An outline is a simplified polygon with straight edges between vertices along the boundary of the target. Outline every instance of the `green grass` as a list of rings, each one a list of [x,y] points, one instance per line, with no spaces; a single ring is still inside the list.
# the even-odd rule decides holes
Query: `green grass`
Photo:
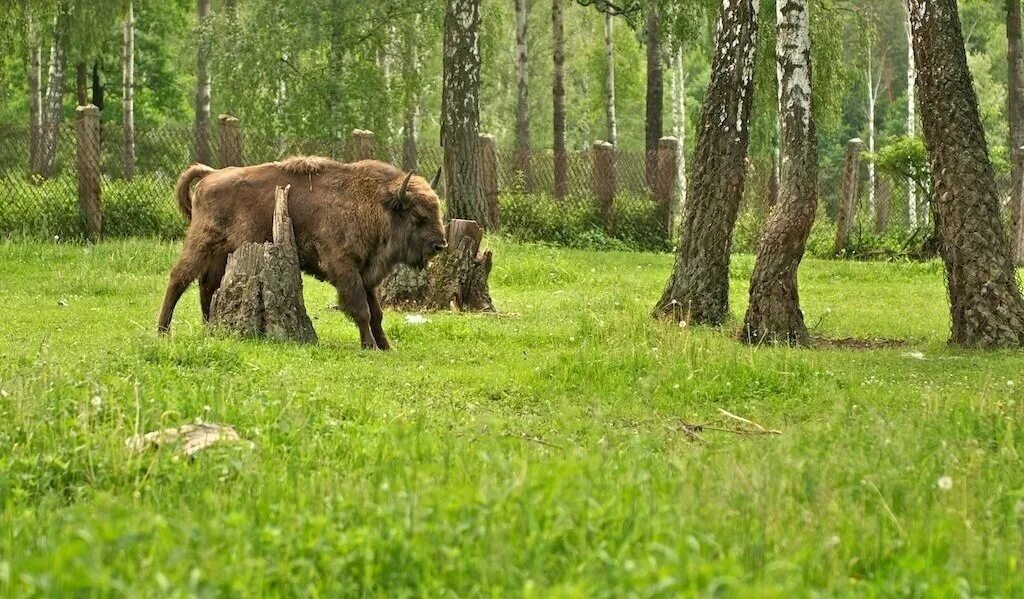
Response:
[[[435,314],[418,327],[389,312],[385,325],[399,350],[388,354],[360,351],[354,327],[333,310],[331,288],[308,279],[305,296],[322,343],[307,347],[209,337],[202,331],[194,288],[182,299],[172,339],[154,336],[155,315],[177,244],[131,240],[95,246],[7,243],[0,250],[0,591],[4,595],[264,595],[761,596],[825,595],[1020,596],[1024,591],[1024,409],[1020,353],[963,353],[945,347],[949,321],[939,265],[809,261],[802,270],[801,293],[807,317],[821,335],[906,339],[909,347],[864,351],[746,348],[724,331],[684,329],[647,318],[671,267],[672,256],[561,250],[496,241],[492,294],[503,317]],[[214,447],[189,462],[168,449],[134,455],[124,445],[130,435],[199,419],[231,424],[254,445]],[[771,438],[704,431],[708,446],[689,440],[679,425],[715,419],[720,407],[784,432]],[[741,316],[751,257],[735,259],[732,313]],[[954,481],[949,491],[936,486],[945,475]]]

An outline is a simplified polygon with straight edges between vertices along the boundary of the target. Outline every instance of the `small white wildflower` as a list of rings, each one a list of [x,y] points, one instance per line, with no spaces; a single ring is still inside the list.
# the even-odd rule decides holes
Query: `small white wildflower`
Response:
[[[1016,384],[1015,383],[1013,380],[1007,380],[1006,383],[1007,386],[1012,387]]]
[[[946,475],[939,478],[937,482],[937,487],[944,491],[949,491],[953,485],[953,481],[951,477]]]
[[[60,240],[60,236],[58,235],[54,235],[53,239],[55,243],[58,243]]]
[[[903,355],[909,358],[920,360],[926,360],[925,356],[922,352],[918,351],[908,352]]]
[[[830,536],[825,540],[824,545],[824,549],[827,550],[831,549],[839,545],[841,540],[839,536],[834,534]]]
[[[418,314],[407,314],[405,317],[405,322],[412,325],[422,325],[430,321],[423,316]]]
[[[678,390],[680,387],[681,386],[677,383],[673,385],[673,389]]]
[[[99,396],[95,396],[91,398],[91,403],[92,407],[98,409],[102,407],[103,399]]]
[[[687,326],[687,322],[685,320],[681,320],[679,323],[679,327],[681,328],[685,328]]]

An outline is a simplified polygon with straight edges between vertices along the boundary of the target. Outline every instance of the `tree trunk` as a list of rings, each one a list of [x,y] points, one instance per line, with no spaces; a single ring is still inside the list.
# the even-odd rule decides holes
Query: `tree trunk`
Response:
[[[486,229],[491,229],[487,204],[480,183],[480,174],[476,160],[479,131],[480,54],[480,0],[446,0],[443,75],[442,123],[441,130],[444,160],[447,218],[474,220]]]
[[[1013,260],[1015,265],[1024,265],[1024,53],[1022,49],[1021,4],[1020,0],[1006,0],[1006,25],[1008,44],[1008,113],[1010,136],[1011,177],[1010,202],[1013,228],[1011,238]]]
[[[657,162],[657,153],[658,143],[663,133],[663,77],[660,29],[661,21],[658,5],[655,0],[650,0],[648,4],[646,22],[647,64],[645,143],[646,157],[645,173],[648,186],[653,188]]]
[[[76,65],[76,106],[84,106],[89,104],[88,84],[89,80],[89,69],[84,61],[79,61]]]
[[[133,3],[129,2],[123,25],[123,54],[122,101],[123,123],[123,153],[122,160],[123,176],[126,180],[130,180],[134,177],[135,159],[134,100],[134,10]]]
[[[229,256],[221,286],[214,294],[211,306],[211,327],[250,337],[266,337],[277,340],[304,343],[316,342],[317,336],[305,308],[302,290],[302,280],[292,224],[288,212],[288,188],[277,187],[273,227],[273,243],[246,243]]]
[[[782,132],[780,141],[782,160],[779,203],[771,212],[760,242],[754,270],[751,278],[749,303],[740,339],[749,343],[782,343],[804,345],[808,343],[809,337],[799,304],[797,272],[814,219],[817,202],[818,154],[811,98],[811,61],[808,4],[807,0],[789,0],[777,4],[777,73],[779,88],[779,110]]]
[[[488,281],[492,265],[491,251],[480,253],[479,249],[482,241],[483,229],[473,221],[454,219],[448,223],[447,232],[448,248],[431,261],[427,269],[417,270],[407,267],[398,267],[380,287],[379,294],[382,305],[403,309],[443,310],[483,312],[494,312]]]
[[[607,140],[613,146],[617,146],[617,131],[615,81],[615,59],[613,33],[613,17],[608,11],[604,13],[605,72],[605,108]]]
[[[917,68],[922,123],[934,185],[932,202],[940,239],[940,253],[945,264],[952,321],[951,342],[958,345],[984,347],[1024,345],[1024,305],[1014,271],[1010,249],[1000,216],[999,200],[979,114],[977,99],[967,62],[956,0],[908,0]]]
[[[533,177],[531,165],[531,142],[528,87],[529,78],[528,73],[528,43],[527,39],[528,15],[528,0],[514,0],[516,17],[516,69],[517,91],[516,118],[516,162],[517,168],[521,174],[525,191],[530,192],[533,188]]]
[[[744,189],[751,105],[753,96],[753,71],[757,24],[757,0],[724,0],[716,32],[716,45],[711,74],[702,109],[691,175],[688,180],[687,205],[683,218],[680,244],[673,272],[655,309],[655,315],[667,315],[680,322],[719,325],[728,315],[729,267],[732,233]]]
[[[69,16],[65,5],[61,4],[55,23],[54,38],[51,48],[45,107],[42,115],[43,129],[42,149],[40,163],[40,173],[45,178],[50,178],[55,174],[56,162],[63,112],[64,74],[65,48]]]
[[[104,108],[104,85],[102,84],[101,75],[100,63],[98,60],[94,62],[92,69],[92,83],[91,85],[92,99],[91,103],[97,107],[102,112]]]
[[[411,172],[418,169],[418,147],[420,116],[420,90],[421,81],[418,75],[420,69],[417,39],[414,33],[407,32],[403,37],[404,51],[402,74],[405,88],[404,93],[403,156],[402,162],[404,170]],[[418,32],[419,26],[419,14],[415,19],[414,27]]]
[[[209,165],[212,161],[210,142],[211,114],[211,89],[209,67],[209,32],[210,0],[197,0],[198,31],[197,42],[197,61],[196,65],[197,81],[195,100],[195,110],[194,131],[196,147],[196,162]]]
[[[868,147],[868,151],[873,157],[875,150],[875,113],[881,77],[875,77],[874,71],[872,46],[869,41],[868,54]],[[867,165],[868,171],[868,189],[867,206],[868,214],[874,214],[876,197],[876,173],[874,161],[870,160]]]
[[[29,9],[26,16],[27,22],[27,43],[29,54],[27,77],[28,83],[28,93],[29,121],[28,125],[29,143],[29,171],[32,176],[41,175],[40,162],[41,146],[43,137],[41,103],[42,105],[41,78],[41,49],[39,37],[38,25],[32,13]]]
[[[554,185],[554,196],[556,200],[562,200],[568,193],[568,167],[566,149],[565,111],[564,64],[564,41],[563,20],[564,0],[553,0],[552,7],[553,61],[553,79],[552,83],[553,113]]]
[[[916,136],[916,77],[917,73],[915,62],[910,16],[910,8],[908,3],[905,27],[908,48],[907,63],[907,115],[906,132],[907,136],[912,138]],[[907,202],[909,223],[912,230],[918,226],[918,213],[916,185],[912,177],[908,177],[907,182],[908,198]]]
[[[684,57],[682,48],[678,48],[674,54],[672,74],[673,116],[673,133],[678,141],[678,165],[677,182],[679,194],[679,209],[684,210],[686,197],[686,160],[685,156],[686,126],[686,110],[685,106],[686,88],[686,78],[684,64]]]
[[[838,257],[843,257],[848,249],[850,232],[857,213],[857,205],[859,181],[859,173],[860,155],[863,148],[863,143],[858,137],[847,142],[847,147],[842,187],[842,195],[837,211],[836,239],[833,253]]]

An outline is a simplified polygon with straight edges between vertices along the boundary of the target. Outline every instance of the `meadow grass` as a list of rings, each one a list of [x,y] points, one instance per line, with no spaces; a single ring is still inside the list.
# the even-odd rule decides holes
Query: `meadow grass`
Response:
[[[869,350],[748,348],[732,341],[733,330],[694,329],[651,320],[648,315],[673,264],[668,254],[597,253],[493,241],[492,295],[502,315],[431,314],[418,326],[389,311],[384,323],[398,351],[377,354],[359,350],[355,328],[333,309],[333,289],[307,278],[306,302],[322,341],[309,347],[208,336],[202,327],[194,288],[180,303],[171,339],[154,335],[155,315],[178,245],[169,242],[123,241],[91,246],[18,242],[0,245],[0,593],[7,596],[54,595],[570,596],[708,596],[901,595],[1024,595],[1024,477],[1020,352],[964,352],[947,348],[948,316],[940,264],[807,261],[801,272],[801,295],[808,321],[820,336],[903,339],[906,347]],[[134,454],[124,445],[128,436],[199,419],[233,425],[250,444],[218,446],[188,460],[167,449]],[[750,437],[704,429],[701,442],[684,433],[683,424],[719,420],[720,407],[783,433]],[[733,317],[741,317],[752,257],[733,260]]]

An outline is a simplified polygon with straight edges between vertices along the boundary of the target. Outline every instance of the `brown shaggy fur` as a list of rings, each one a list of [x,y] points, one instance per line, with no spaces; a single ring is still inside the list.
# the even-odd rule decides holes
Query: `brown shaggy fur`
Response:
[[[385,349],[391,347],[382,328],[382,314],[375,289],[399,262],[420,268],[446,245],[438,197],[424,178],[413,175],[409,180],[404,198],[398,196],[407,175],[390,164],[369,160],[347,164],[320,157],[294,157],[283,161],[248,167],[230,167],[218,170],[197,163],[180,174],[175,191],[180,210],[190,223],[182,253],[173,268],[158,322],[158,332],[168,333],[176,302],[191,282],[199,278],[201,307],[204,319],[208,319],[213,294],[220,285],[228,255],[244,243],[271,241],[275,186],[290,185],[289,205],[302,271],[333,284],[338,290],[339,304],[358,326],[363,347]]]

